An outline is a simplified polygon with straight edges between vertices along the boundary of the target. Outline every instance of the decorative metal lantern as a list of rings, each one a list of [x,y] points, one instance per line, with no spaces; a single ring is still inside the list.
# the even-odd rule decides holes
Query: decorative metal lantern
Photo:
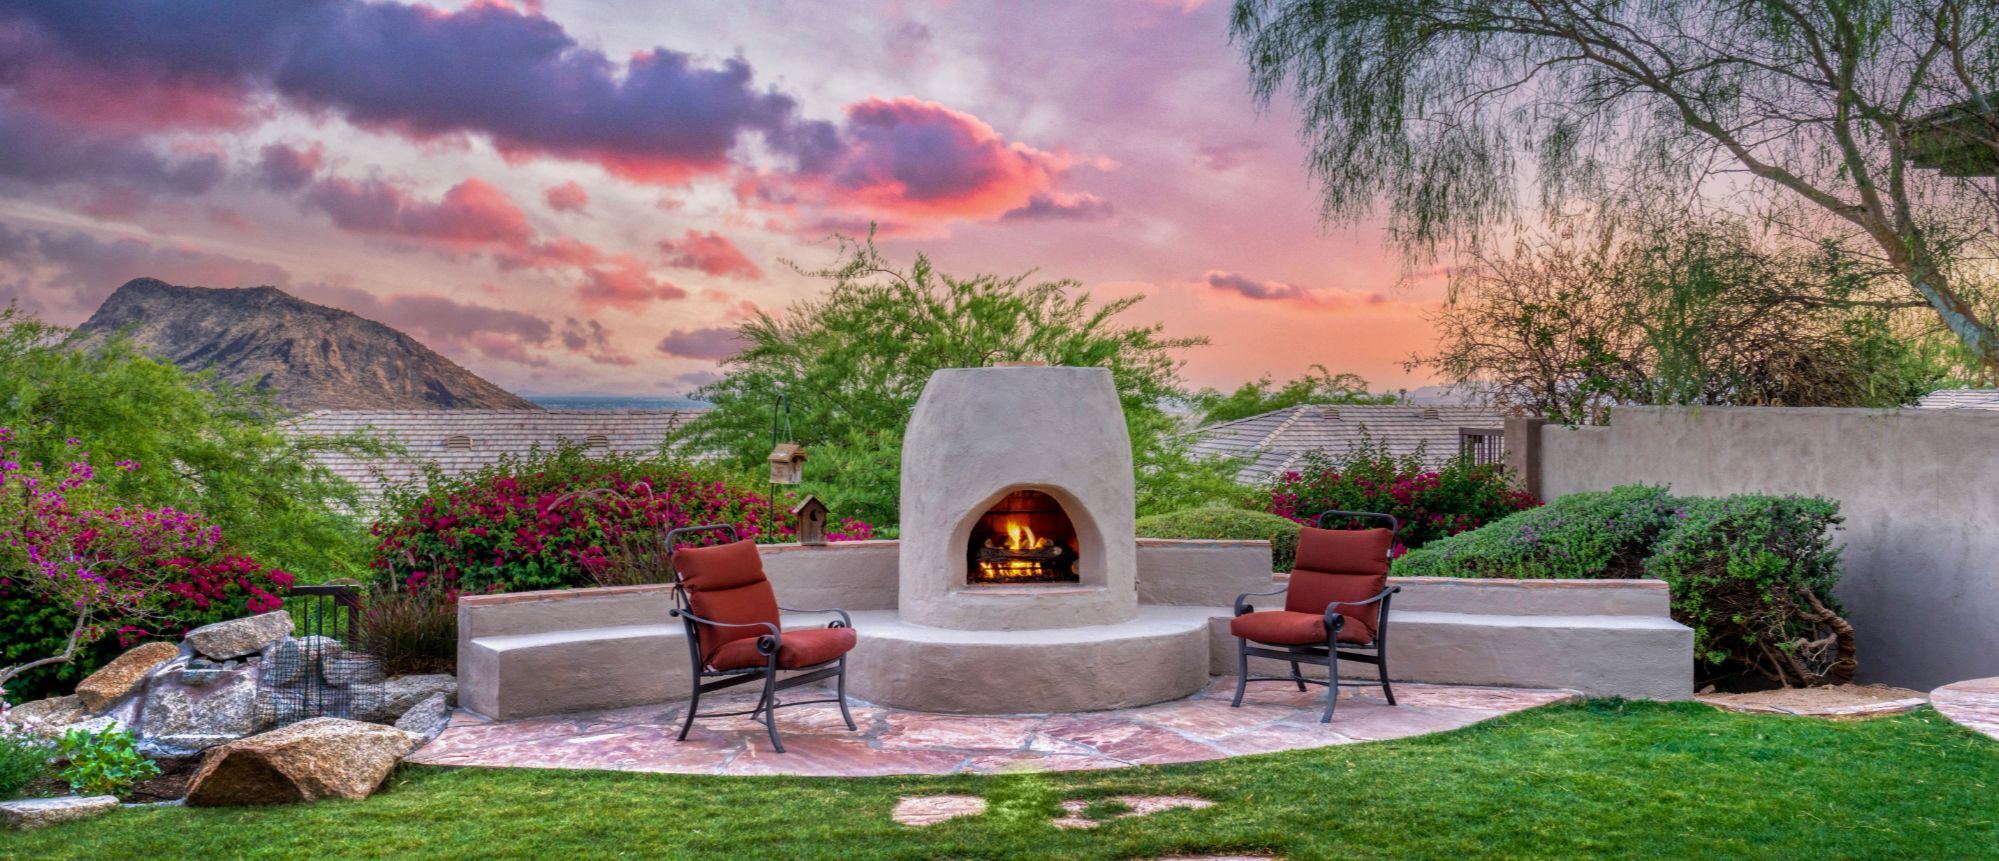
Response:
[[[785,442],[775,446],[768,458],[770,466],[770,482],[774,485],[796,485],[802,482],[802,465],[807,457],[805,450],[796,443]]]
[[[829,517],[829,508],[814,496],[808,495],[790,510],[796,521],[798,544],[812,546],[819,546],[827,544],[826,527]]]

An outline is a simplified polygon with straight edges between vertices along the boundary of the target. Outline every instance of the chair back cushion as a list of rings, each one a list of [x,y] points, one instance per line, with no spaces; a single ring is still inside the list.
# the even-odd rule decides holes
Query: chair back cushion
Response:
[[[1285,610],[1322,615],[1328,606],[1337,602],[1359,601],[1372,597],[1385,589],[1394,534],[1391,530],[1383,528],[1360,530],[1327,530],[1306,527],[1301,529],[1295,563],[1288,582]],[[1338,610],[1350,623],[1360,625],[1371,642],[1378,630],[1379,604],[1343,606]]]
[[[672,562],[693,613],[702,618],[725,623],[779,622],[779,611],[773,590],[765,574],[754,542],[746,539],[726,545],[684,548],[674,552]],[[698,634],[704,662],[711,663],[715,652],[732,641],[766,635],[770,631],[760,626],[726,627],[698,624]]]

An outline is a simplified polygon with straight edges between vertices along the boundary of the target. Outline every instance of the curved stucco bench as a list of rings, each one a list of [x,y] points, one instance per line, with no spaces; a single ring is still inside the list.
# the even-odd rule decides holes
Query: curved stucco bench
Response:
[[[669,615],[673,605],[671,586],[635,586],[580,590],[564,590],[461,597],[459,604],[458,676],[460,704],[476,714],[499,720],[654,703],[685,695],[688,688],[686,648],[682,625]]]

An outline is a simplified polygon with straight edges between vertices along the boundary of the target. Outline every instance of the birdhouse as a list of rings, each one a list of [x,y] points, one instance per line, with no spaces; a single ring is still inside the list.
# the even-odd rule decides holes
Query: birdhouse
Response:
[[[767,458],[770,464],[770,483],[775,484],[792,485],[799,484],[802,480],[802,465],[806,458],[806,451],[797,444],[788,442],[777,445]]]
[[[796,522],[798,543],[802,545],[817,546],[826,544],[826,525],[828,521],[828,507],[814,496],[808,495],[791,510]]]

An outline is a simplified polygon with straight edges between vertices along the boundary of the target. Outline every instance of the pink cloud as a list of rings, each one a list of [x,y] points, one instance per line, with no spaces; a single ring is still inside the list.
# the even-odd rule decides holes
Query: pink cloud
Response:
[[[466,179],[451,188],[435,203],[416,198],[402,188],[379,179],[356,181],[335,177],[316,182],[306,194],[307,203],[327,213],[338,227],[351,232],[426,240],[457,248],[499,247],[524,249],[535,236],[522,211],[502,191],[478,179]]]
[[[884,214],[927,220],[987,220],[1028,206],[1039,196],[1051,196],[1072,162],[1069,157],[1007,140],[983,120],[936,103],[907,97],[892,99],[873,98],[848,106],[844,132],[845,146],[821,175],[802,177],[798,185],[836,207],[867,217]]]
[[[710,327],[700,329],[678,330],[668,333],[656,346],[657,351],[666,355],[685,358],[716,360],[726,358],[741,350],[745,345],[734,327]]]
[[[1389,303],[1390,299],[1382,293],[1338,288],[1316,290],[1285,282],[1272,280],[1257,280],[1238,273],[1211,269],[1200,282],[1212,290],[1233,294],[1256,301],[1289,302],[1312,305],[1333,306],[1379,305]]]
[[[558,211],[581,211],[589,202],[589,195],[579,183],[573,181],[547,188],[544,193],[546,203],[552,209]]]
[[[712,276],[725,276],[743,279],[757,279],[763,276],[762,270],[750,260],[728,239],[712,231],[704,232],[689,229],[680,240],[660,240],[659,246],[668,256],[668,264],[680,268],[697,270]]]
[[[579,296],[587,307],[615,307],[627,310],[637,310],[654,301],[670,301],[684,298],[688,295],[684,289],[665,281],[654,278],[633,261],[627,260],[616,266],[584,269],[584,280],[579,289]]]

